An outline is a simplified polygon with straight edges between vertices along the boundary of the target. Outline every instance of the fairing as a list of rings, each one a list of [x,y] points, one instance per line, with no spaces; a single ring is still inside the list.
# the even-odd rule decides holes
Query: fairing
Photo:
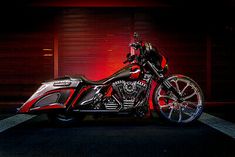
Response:
[[[164,70],[164,67],[165,69],[167,65],[167,61],[166,57],[159,52],[158,51],[156,48],[153,48],[146,53],[146,57],[150,62],[154,64],[154,66],[160,70],[160,69]]]

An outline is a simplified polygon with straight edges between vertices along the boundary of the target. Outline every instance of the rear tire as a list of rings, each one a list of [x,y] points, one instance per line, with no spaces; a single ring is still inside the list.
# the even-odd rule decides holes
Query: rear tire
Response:
[[[72,114],[66,113],[48,113],[47,116],[48,116],[48,120],[53,124],[57,126],[67,126],[77,123],[83,119],[83,116],[76,116]]]
[[[187,124],[195,121],[199,118],[203,111],[203,107],[204,99],[202,91],[197,83],[190,78],[186,76],[180,75],[173,75],[165,79],[175,88],[183,98],[180,102],[173,93],[165,88],[163,84],[161,84],[157,87],[155,89],[153,95],[153,103],[155,108],[157,112],[161,118],[168,121],[169,122],[177,124]]]

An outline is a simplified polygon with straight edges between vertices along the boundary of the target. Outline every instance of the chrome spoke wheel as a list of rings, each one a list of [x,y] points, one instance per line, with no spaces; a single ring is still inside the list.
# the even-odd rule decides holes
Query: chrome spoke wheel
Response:
[[[157,107],[161,115],[162,116],[166,119],[172,122],[181,123],[188,123],[195,120],[196,119],[201,115],[203,108],[203,95],[201,90],[197,83],[195,82],[191,79],[185,76],[179,75],[173,75],[167,79],[176,90],[178,92],[181,97],[180,101],[171,91],[167,91],[166,88],[164,88],[163,84],[159,86],[156,90],[154,94],[154,101],[158,107]]]

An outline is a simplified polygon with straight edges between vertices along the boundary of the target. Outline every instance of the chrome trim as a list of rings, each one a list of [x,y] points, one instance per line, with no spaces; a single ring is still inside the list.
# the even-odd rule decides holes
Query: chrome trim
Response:
[[[147,64],[153,71],[155,75],[156,73],[157,77],[161,78],[165,77],[163,75],[158,72],[161,71],[157,69],[151,62],[147,61]]]

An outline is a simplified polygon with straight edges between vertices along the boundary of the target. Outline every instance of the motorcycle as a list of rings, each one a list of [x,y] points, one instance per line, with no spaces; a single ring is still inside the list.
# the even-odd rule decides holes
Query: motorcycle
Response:
[[[167,74],[168,68],[168,63],[166,58],[155,48],[149,43],[143,43],[138,34],[134,32],[134,42],[129,45],[136,53],[127,53],[127,60],[123,62],[129,64],[108,78],[97,81],[88,80],[85,76],[75,76],[77,77],[68,76],[55,79],[50,81],[44,82],[28,100],[19,108],[18,113],[27,113],[31,114],[40,113],[47,113],[49,119],[62,124],[66,124],[72,122],[76,119],[82,119],[86,114],[99,115],[109,114],[114,115],[129,115],[142,118],[149,112],[149,106],[150,90],[154,80],[157,84],[152,95],[153,107],[160,117],[170,122],[178,124],[184,124],[192,122],[199,118],[203,110],[203,94],[198,84],[190,78],[186,76],[177,74],[168,76]]]

